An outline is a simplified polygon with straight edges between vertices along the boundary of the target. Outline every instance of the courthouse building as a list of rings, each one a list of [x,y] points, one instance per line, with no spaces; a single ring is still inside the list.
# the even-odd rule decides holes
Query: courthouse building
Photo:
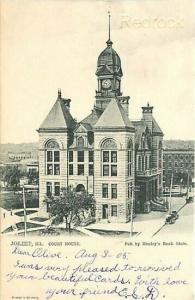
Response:
[[[142,108],[142,117],[140,121],[132,121],[130,116],[129,96],[123,96],[121,89],[121,83],[123,74],[120,56],[113,48],[109,29],[109,37],[105,48],[98,57],[96,73],[97,79],[97,88],[93,108],[90,114],[80,122],[76,122],[72,115],[70,106],[71,100],[62,97],[61,90],[58,91],[57,99],[50,111],[38,130],[39,136],[39,169],[40,211],[49,211],[50,201],[44,202],[52,196],[60,196],[60,189],[72,185],[78,192],[86,190],[89,194],[93,194],[96,202],[96,221],[106,220],[110,222],[129,222],[132,201],[135,201],[135,212],[149,212],[154,209],[161,210],[165,209],[161,202],[162,188],[162,144],[163,134],[153,116],[153,107],[148,104]]]

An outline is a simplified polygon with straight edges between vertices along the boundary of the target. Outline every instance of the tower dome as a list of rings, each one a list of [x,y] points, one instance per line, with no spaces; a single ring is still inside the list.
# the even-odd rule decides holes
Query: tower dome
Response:
[[[115,74],[120,76],[121,77],[123,75],[121,65],[121,60],[119,56],[112,46],[112,41],[109,39],[107,42],[107,46],[100,54],[98,58],[97,65],[96,75],[101,75],[103,71],[104,74]],[[106,70],[107,68],[107,72]]]

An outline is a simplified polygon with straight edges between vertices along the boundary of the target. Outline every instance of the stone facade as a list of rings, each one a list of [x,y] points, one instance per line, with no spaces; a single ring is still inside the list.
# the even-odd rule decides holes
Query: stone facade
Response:
[[[143,107],[143,118],[139,121],[131,121],[129,115],[129,96],[122,96],[121,87],[122,70],[120,58],[112,46],[112,40],[108,39],[106,48],[101,53],[98,58],[96,74],[98,81],[94,107],[90,115],[78,123],[72,117],[70,111],[70,104],[71,100],[62,98],[61,91],[58,91],[58,97],[53,107],[39,129],[39,170],[40,210],[46,213],[49,209],[50,203],[49,199],[51,195],[59,197],[61,189],[71,185],[79,192],[85,190],[90,194],[94,195],[96,203],[96,221],[101,222],[129,222],[132,206],[134,202],[134,212],[148,212],[155,207],[154,202],[160,199],[162,190],[162,142],[163,134],[152,114],[153,107],[149,106]],[[163,207],[159,200],[156,206]]]

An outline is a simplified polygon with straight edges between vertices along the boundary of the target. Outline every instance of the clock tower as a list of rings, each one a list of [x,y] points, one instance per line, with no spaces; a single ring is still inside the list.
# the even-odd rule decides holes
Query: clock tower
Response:
[[[96,74],[98,83],[98,88],[96,91],[96,101],[95,106],[103,111],[105,109],[112,98],[122,98],[121,87],[121,78],[123,75],[121,65],[121,60],[119,56],[112,46],[112,42],[110,38],[110,13],[109,15],[109,30],[108,39],[106,43],[107,47],[101,52],[98,58]],[[128,104],[129,97],[125,97],[126,100],[123,99],[127,106]]]

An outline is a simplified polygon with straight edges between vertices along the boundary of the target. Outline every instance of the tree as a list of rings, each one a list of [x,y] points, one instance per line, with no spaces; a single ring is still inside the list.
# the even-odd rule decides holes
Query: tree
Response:
[[[5,170],[4,171],[4,181],[8,187],[11,186],[15,188],[17,188],[20,181],[20,171],[18,167],[19,166],[6,166]]]
[[[94,197],[90,195],[85,192],[77,193],[75,189],[68,187],[67,189],[63,189],[61,195],[56,197],[52,197],[50,201],[50,216],[54,218],[53,220],[56,224],[63,223],[65,220],[66,226],[70,233],[72,223],[78,221],[80,224],[82,218],[86,219],[85,218],[90,215],[94,217],[95,207],[95,202]]]
[[[30,169],[27,174],[28,182],[28,184],[37,184],[38,182],[39,175],[38,171],[34,169]]]

